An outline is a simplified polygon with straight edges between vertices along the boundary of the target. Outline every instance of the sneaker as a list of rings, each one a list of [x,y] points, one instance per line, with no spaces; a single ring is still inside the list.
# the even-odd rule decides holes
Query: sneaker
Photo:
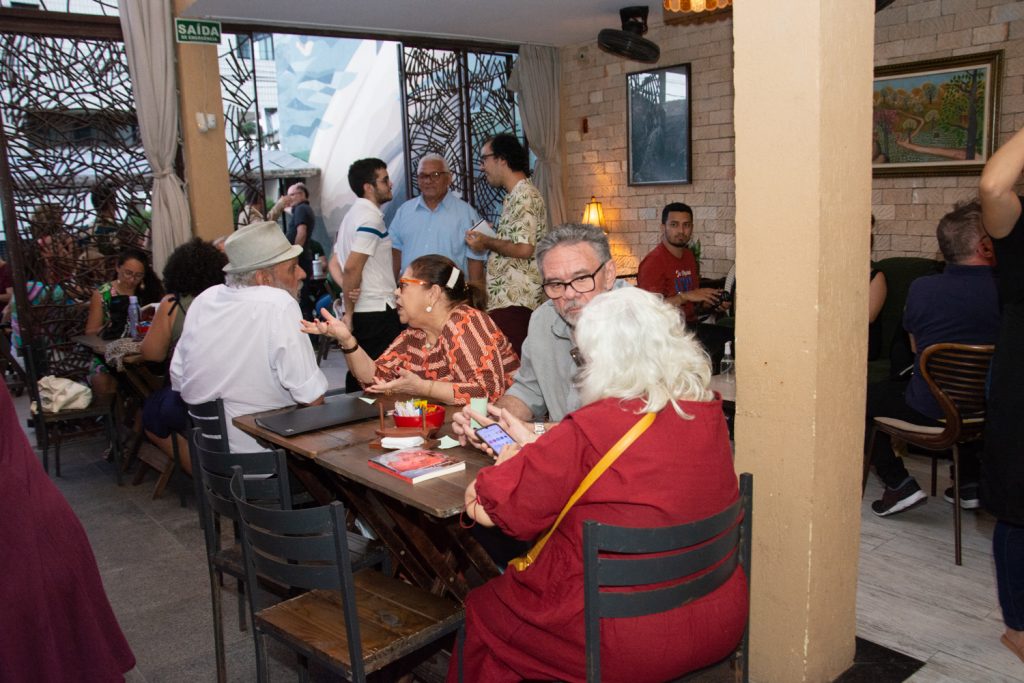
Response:
[[[897,489],[885,488],[881,499],[872,503],[871,508],[875,515],[882,516],[887,516],[898,513],[924,503],[927,501],[927,497],[915,480],[911,478]]]
[[[962,509],[976,509],[980,507],[980,503],[977,483],[970,483],[968,484],[962,484],[960,488],[960,505]],[[943,498],[950,504],[954,503],[953,487],[947,487],[944,492]]]

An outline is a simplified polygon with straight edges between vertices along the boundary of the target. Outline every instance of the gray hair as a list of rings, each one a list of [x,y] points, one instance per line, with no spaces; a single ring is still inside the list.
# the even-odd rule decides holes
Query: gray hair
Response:
[[[984,235],[982,226],[981,207],[979,201],[975,201],[958,203],[953,210],[943,216],[937,225],[936,235],[940,250],[945,260],[949,263],[957,264],[968,260],[974,253],[977,245]]]
[[[711,375],[710,359],[693,334],[687,330],[677,308],[665,302],[662,297],[635,287],[624,287],[598,295],[582,309],[575,330],[575,339],[583,360],[583,367],[576,380],[584,405],[606,398],[639,399],[646,401],[642,412],[658,412],[670,402],[678,416],[692,420],[677,401],[711,401],[714,395],[708,388]]]
[[[542,269],[543,259],[549,251],[557,246],[584,243],[589,244],[594,251],[599,261],[603,263],[611,259],[610,247],[607,237],[601,229],[591,225],[575,223],[570,223],[557,226],[546,232],[536,243],[535,254],[538,268]]]
[[[430,161],[439,161],[443,164],[444,172],[450,172],[450,169],[445,158],[440,154],[431,152],[426,154],[422,157],[420,159],[417,166],[417,174],[422,173],[422,168],[425,162]]]
[[[225,276],[225,284],[229,287],[236,288],[240,288],[256,286],[256,277],[258,273],[263,272],[270,274],[272,269],[257,269],[242,272],[228,273]]]

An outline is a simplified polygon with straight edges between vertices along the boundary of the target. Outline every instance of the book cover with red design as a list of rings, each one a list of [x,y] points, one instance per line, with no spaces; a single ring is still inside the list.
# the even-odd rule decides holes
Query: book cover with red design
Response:
[[[370,466],[413,484],[426,480],[464,470],[465,462],[447,456],[439,452],[421,449],[405,449],[374,456],[367,461]]]

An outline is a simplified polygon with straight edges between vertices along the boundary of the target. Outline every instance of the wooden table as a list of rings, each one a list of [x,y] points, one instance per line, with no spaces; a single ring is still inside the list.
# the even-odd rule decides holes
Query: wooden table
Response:
[[[283,437],[256,424],[255,419],[278,411],[236,417],[232,423],[242,431],[267,444],[284,449],[290,453],[289,465],[319,502],[325,503],[337,496],[366,523],[389,549],[404,573],[417,584],[437,594],[448,593],[461,602],[472,588],[500,573],[489,556],[460,522],[465,490],[481,468],[493,462],[488,456],[473,448],[457,447],[445,452],[466,461],[466,470],[413,485],[370,467],[367,459],[384,451],[368,445],[377,437],[378,419],[311,432],[293,437]],[[441,431],[450,435],[450,422]]]

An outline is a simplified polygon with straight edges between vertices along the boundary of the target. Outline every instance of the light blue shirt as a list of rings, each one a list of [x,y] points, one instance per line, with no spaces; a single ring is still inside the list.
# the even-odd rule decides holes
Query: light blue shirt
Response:
[[[453,260],[463,273],[467,273],[467,258],[483,261],[487,260],[487,252],[475,252],[470,250],[465,242],[465,235],[481,218],[478,212],[470,205],[456,196],[450,189],[435,210],[429,209],[420,196],[401,204],[389,227],[393,248],[401,251],[401,271],[405,270],[414,259],[427,254],[440,254]]]

